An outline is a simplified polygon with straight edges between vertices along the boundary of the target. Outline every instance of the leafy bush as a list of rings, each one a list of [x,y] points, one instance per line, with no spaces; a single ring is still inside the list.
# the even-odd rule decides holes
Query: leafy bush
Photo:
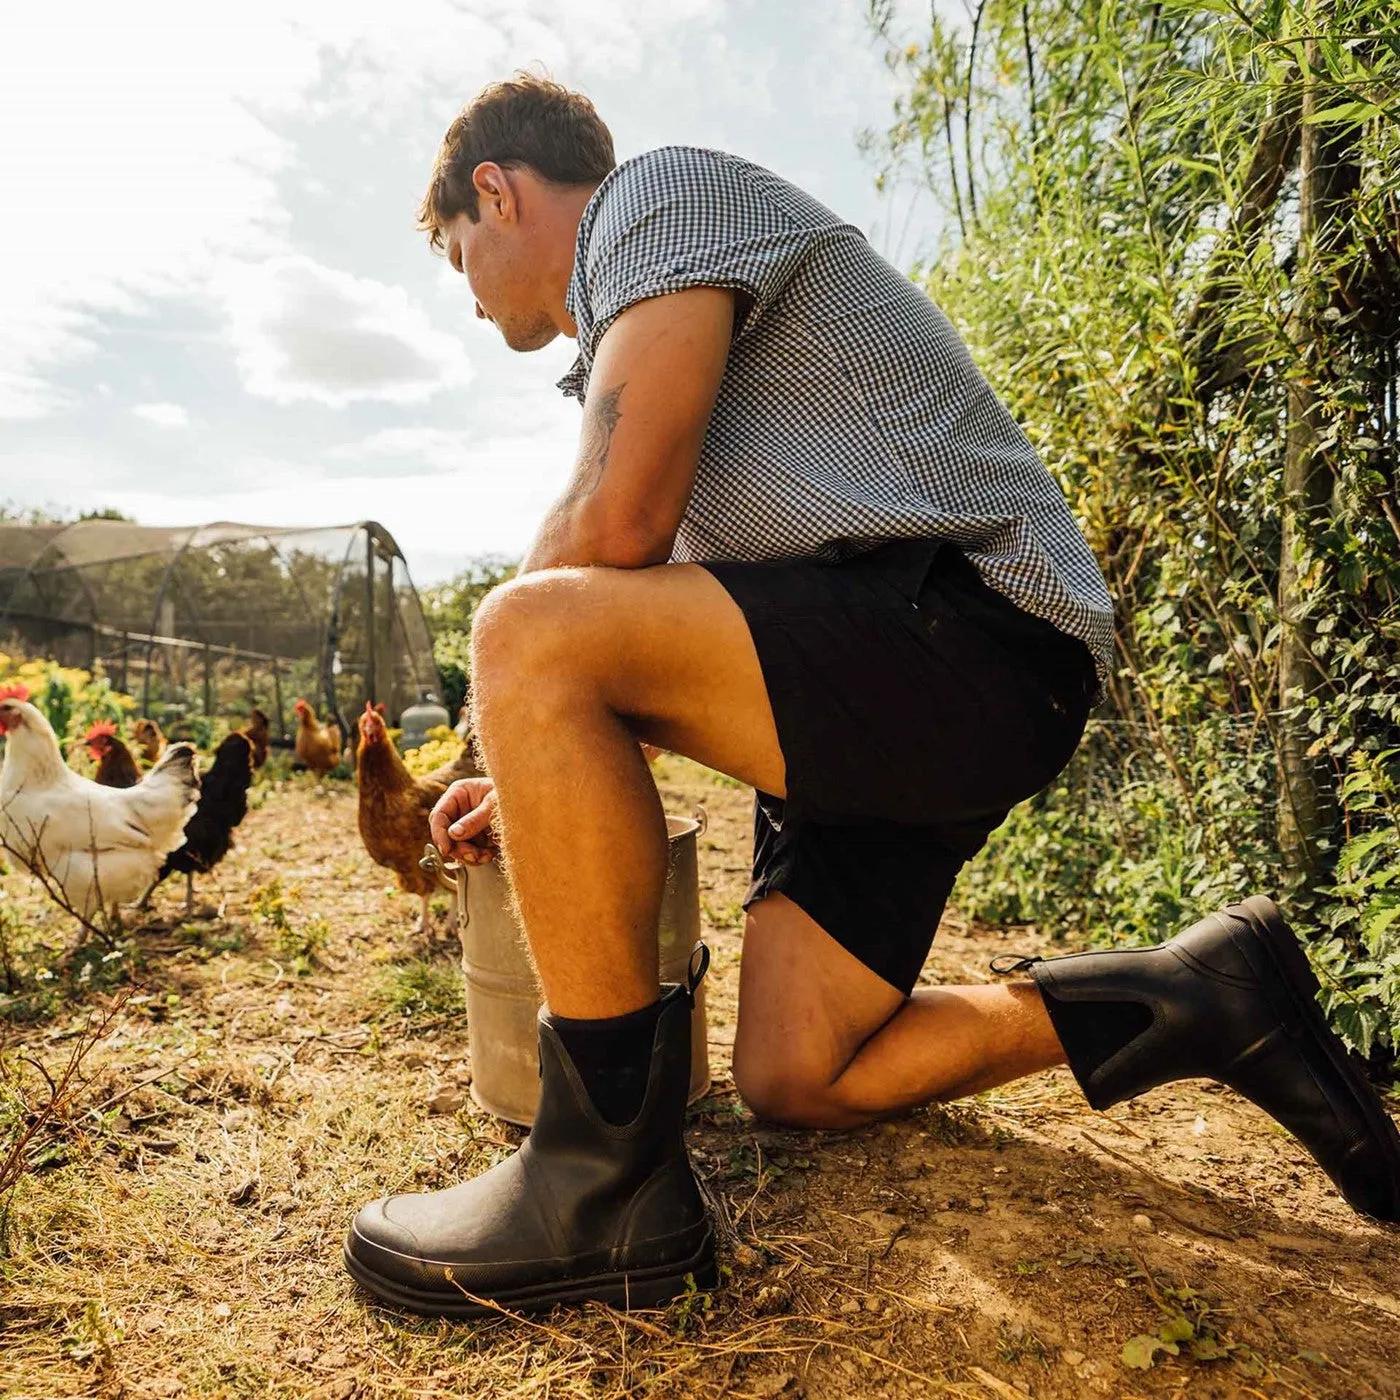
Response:
[[[421,592],[425,615],[434,636],[434,657],[444,685],[443,703],[455,720],[469,691],[470,663],[470,630],[476,610],[491,589],[515,576],[517,563],[498,556],[487,556],[471,562],[451,580]]]
[[[462,741],[450,726],[437,726],[428,731],[425,742],[417,748],[408,751],[404,756],[405,765],[413,776],[422,776],[445,764],[453,762],[462,751]]]
[[[1110,940],[1161,937],[1224,897],[1259,888],[1281,895],[1312,947],[1335,1022],[1357,1048],[1393,1060],[1400,1043],[1400,833],[1396,796],[1400,775],[1400,366],[1394,327],[1400,323],[1400,58],[1375,36],[1394,28],[1388,0],[1346,0],[1324,7],[1286,0],[1248,10],[1214,0],[1148,6],[987,3],[972,29],[938,12],[919,34],[900,34],[901,8],[871,0],[900,90],[890,128],[867,139],[889,181],[911,173],[946,205],[946,232],[914,273],[948,315],[1066,493],[1103,568],[1117,607],[1117,651],[1108,694],[1081,757],[1051,791],[1012,815],[958,891],[970,910]]]
[[[112,721],[124,735],[137,703],[134,698],[113,688],[105,676],[92,674],[82,669],[63,667],[54,662],[40,659],[24,660],[0,652],[0,685],[23,684],[29,692],[30,699],[49,719],[65,752],[69,753],[95,721]]]

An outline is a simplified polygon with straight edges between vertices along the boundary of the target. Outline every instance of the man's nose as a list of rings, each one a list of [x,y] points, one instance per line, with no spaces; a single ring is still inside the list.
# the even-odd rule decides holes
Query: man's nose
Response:
[[[489,319],[489,318],[478,300],[475,303],[475,311],[478,319]]]

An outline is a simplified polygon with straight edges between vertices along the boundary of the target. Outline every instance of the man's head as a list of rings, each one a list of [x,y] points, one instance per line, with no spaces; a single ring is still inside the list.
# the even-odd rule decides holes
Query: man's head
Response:
[[[420,226],[470,283],[479,315],[494,321],[512,350],[540,349],[568,324],[563,301],[572,264],[578,220],[587,198],[616,163],[611,135],[588,99],[548,80],[521,73],[513,79],[486,87],[453,121],[441,143],[419,215]]]

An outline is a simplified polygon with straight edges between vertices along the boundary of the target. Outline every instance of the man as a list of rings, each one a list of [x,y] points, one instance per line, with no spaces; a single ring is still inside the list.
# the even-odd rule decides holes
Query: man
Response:
[[[615,165],[610,135],[586,99],[535,77],[490,86],[452,123],[440,150],[420,221],[513,349],[535,350],[561,333],[578,339],[579,359],[560,387],[584,403],[577,467],[514,580],[488,597],[473,627],[473,703],[490,779],[456,783],[432,816],[443,853],[476,863],[500,840],[548,1009],[540,1018],[541,1110],[526,1145],[488,1173],[444,1192],[387,1198],[361,1210],[345,1244],[350,1272],[380,1298],[428,1313],[468,1317],[490,1303],[521,1309],[589,1299],[648,1305],[715,1280],[713,1236],[682,1143],[692,985],[658,989],[656,925],[666,860],[663,814],[638,741],[683,753],[753,786],[759,794],[733,1065],[735,1085],[756,1114],[789,1124],[842,1129],[933,1100],[969,1094],[1066,1060],[1095,1108],[1174,1079],[1205,1076],[1231,1084],[1296,1133],[1358,1211],[1400,1219],[1400,1141],[1369,1084],[1322,1021],[1307,960],[1273,904],[1255,897],[1207,918],[1161,947],[1015,962],[1025,982],[913,990],[954,876],[1013,805],[1043,787],[1070,757],[1111,660],[1111,607],[1100,573],[1059,491],[936,307],[831,212],[775,175],[723,153],[670,147]]]

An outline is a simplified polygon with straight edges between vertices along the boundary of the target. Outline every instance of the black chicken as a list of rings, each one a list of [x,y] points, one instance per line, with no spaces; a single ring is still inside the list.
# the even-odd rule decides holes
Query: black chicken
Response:
[[[233,832],[247,813],[247,794],[253,775],[255,752],[253,740],[241,730],[229,734],[219,745],[210,768],[202,774],[198,806],[185,828],[185,843],[166,858],[151,892],[174,871],[186,874],[187,888],[185,914],[193,913],[193,876],[207,872],[221,861],[233,844]]]

